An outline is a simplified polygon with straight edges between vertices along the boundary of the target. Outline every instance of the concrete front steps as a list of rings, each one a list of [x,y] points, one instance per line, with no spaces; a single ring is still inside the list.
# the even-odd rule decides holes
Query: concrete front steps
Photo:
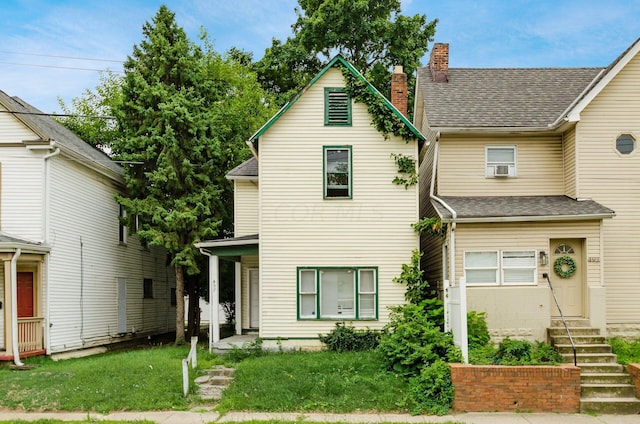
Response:
[[[566,319],[571,334],[576,347],[577,364],[581,371],[581,412],[609,414],[640,414],[640,400],[635,397],[635,389],[623,366],[616,362],[616,356],[611,352],[611,348],[606,342],[599,329],[590,327],[588,319]],[[565,362],[574,363],[573,350],[565,328],[561,319],[553,319],[548,333],[551,343],[563,357]]]

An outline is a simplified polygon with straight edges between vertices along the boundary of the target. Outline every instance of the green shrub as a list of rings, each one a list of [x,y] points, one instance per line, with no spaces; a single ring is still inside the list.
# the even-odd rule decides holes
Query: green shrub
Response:
[[[382,355],[386,368],[406,376],[418,376],[422,368],[428,366],[440,359],[450,362],[460,362],[462,359],[460,351],[453,343],[453,339],[450,333],[444,333],[430,321],[426,317],[423,310],[419,305],[409,304],[392,308],[390,322],[386,325],[379,344],[378,350]]]
[[[468,340],[469,349],[485,346],[490,342],[490,337],[486,320],[486,313],[484,312],[469,311],[467,314]]]
[[[626,340],[620,337],[615,337],[607,341],[612,347],[612,352],[617,355],[617,359],[618,363],[625,365],[632,363],[640,363],[640,339],[632,340]]]
[[[492,344],[489,344],[485,346],[477,346],[469,349],[469,363],[475,365],[495,365],[495,361],[496,349]]]
[[[532,346],[529,342],[525,340],[511,339],[507,337],[499,343],[494,362],[499,365],[520,365],[530,363]]]
[[[442,300],[437,297],[437,293],[430,287],[429,283],[422,278],[423,272],[420,268],[420,263],[421,253],[416,250],[412,251],[411,265],[403,264],[401,274],[393,279],[394,282],[402,284],[406,286],[405,298],[407,302],[415,305],[419,305],[424,311],[426,318],[440,328],[444,328],[444,304]]]
[[[558,364],[563,362],[562,356],[551,346],[545,343],[540,341],[536,341],[531,352],[531,361],[533,365],[541,365],[545,364],[552,365]]]
[[[338,322],[333,330],[324,336],[320,335],[319,338],[329,351],[341,352],[356,351],[366,351],[376,349],[380,341],[380,333],[382,332],[368,329],[356,329],[351,325],[347,325],[342,322]]]
[[[450,410],[453,402],[454,394],[454,388],[452,383],[450,367],[447,363],[442,360],[436,360],[434,363],[427,367],[422,368],[419,375],[411,378],[409,382],[409,391],[408,395],[410,402],[412,414],[421,414],[425,413],[433,415],[446,415]]]

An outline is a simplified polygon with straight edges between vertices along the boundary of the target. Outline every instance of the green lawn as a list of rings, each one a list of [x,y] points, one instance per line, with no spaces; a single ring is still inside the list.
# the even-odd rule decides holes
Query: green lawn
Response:
[[[372,352],[337,353],[333,352],[294,352],[247,359],[236,365],[235,379],[231,386],[226,390],[219,406],[219,411],[240,410],[281,412],[307,412],[312,411],[342,413],[361,411],[406,411],[404,401],[407,384],[404,379],[382,369],[380,361],[376,354]]]
[[[181,360],[187,356],[189,347],[166,347],[105,354],[91,357],[55,362],[47,358],[34,358],[25,362],[39,365],[35,369],[24,371],[13,371],[5,367],[0,369],[0,407],[15,409],[36,410],[96,411],[103,413],[116,410],[187,410],[198,398],[192,394],[185,398],[182,392],[182,367]]]
[[[188,347],[165,346],[165,347],[110,353],[91,357],[55,362],[47,358],[34,358],[26,361],[39,367],[26,371],[16,371],[0,367],[0,408],[19,409],[30,411],[92,411],[107,413],[111,411],[186,410],[194,406],[205,404],[195,393],[195,385],[191,385],[192,392],[185,398],[182,394],[181,360],[188,354]],[[355,352],[339,353],[322,351],[278,353],[248,358],[234,365],[236,369],[234,382],[225,392],[217,409],[222,413],[233,410],[273,412],[327,412],[338,413],[361,412],[406,412],[411,408],[406,399],[408,389],[406,380],[384,370],[376,352]],[[223,361],[200,348],[198,358],[199,370],[191,372],[192,381],[199,372]]]

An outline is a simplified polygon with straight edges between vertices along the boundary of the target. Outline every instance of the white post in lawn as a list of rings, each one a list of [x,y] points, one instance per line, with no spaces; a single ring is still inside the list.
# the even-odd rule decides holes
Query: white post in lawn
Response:
[[[235,325],[235,334],[239,335],[242,333],[241,310],[241,297],[241,276],[242,268],[240,262],[235,262]]]
[[[183,390],[184,396],[187,396],[189,388],[189,378],[188,363],[188,359],[183,359],[182,361],[183,381]]]
[[[219,257],[215,255],[211,255],[209,258],[209,298],[210,314],[209,337],[209,352],[213,352],[213,345],[220,340],[219,315]]]

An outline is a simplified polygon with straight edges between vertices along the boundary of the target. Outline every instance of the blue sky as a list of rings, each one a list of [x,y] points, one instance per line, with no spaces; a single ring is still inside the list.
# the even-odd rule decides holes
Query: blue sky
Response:
[[[163,2],[175,13],[178,24],[184,28],[191,39],[196,40],[200,28],[204,27],[220,53],[234,46],[253,52],[256,59],[260,58],[273,37],[283,39],[290,35],[295,16],[296,0],[91,0],[3,0],[0,15],[0,90],[23,99],[46,112],[60,111],[56,98],[61,97],[67,104],[86,89],[93,89],[99,82],[98,69],[122,70],[121,63],[142,39],[141,26],[153,17]],[[640,36],[640,0],[402,0],[403,14],[426,14],[429,20],[439,18],[435,41],[450,43],[450,67],[580,67],[607,66]],[[97,60],[79,60],[74,58],[101,59]]]

